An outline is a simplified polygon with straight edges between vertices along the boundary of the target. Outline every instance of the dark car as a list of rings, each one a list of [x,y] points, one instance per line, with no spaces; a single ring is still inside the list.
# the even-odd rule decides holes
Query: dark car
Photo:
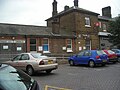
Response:
[[[108,55],[109,61],[110,62],[116,63],[118,59],[117,60],[117,55],[115,54],[116,53],[111,50],[104,50],[104,52]]]
[[[97,64],[107,65],[105,64],[108,63],[108,57],[105,53],[104,51],[100,50],[84,50],[86,51],[82,51],[76,55],[73,56],[68,59],[70,65],[73,66],[71,65],[85,64],[90,65],[88,66],[93,67]]]
[[[9,65],[5,64],[0,64],[0,90],[41,90],[37,82],[25,73],[23,71],[15,69],[15,68]]]
[[[112,51],[113,51],[117,54],[118,62],[120,62],[120,49],[112,49]]]

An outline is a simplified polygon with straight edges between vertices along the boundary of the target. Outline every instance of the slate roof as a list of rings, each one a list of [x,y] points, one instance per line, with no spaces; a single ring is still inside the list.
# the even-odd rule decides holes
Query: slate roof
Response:
[[[100,20],[111,21],[113,19],[105,16],[98,16],[99,21]]]
[[[53,34],[52,32],[52,28],[44,26],[40,26],[28,25],[12,24],[0,23],[0,35],[22,35],[33,36],[48,37],[69,37],[73,38],[74,36],[73,37],[72,33],[68,32],[63,31],[65,30],[60,30],[60,34],[56,35],[58,34]]]
[[[59,17],[64,15],[65,14],[75,11],[87,14],[91,14],[96,16],[100,15],[99,14],[85,9],[74,6],[72,7],[67,10],[65,10],[59,13],[53,17],[48,18],[46,21],[51,19]]]

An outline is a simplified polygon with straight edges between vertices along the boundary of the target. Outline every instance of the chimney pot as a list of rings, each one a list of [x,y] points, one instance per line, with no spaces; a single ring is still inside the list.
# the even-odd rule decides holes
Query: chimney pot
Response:
[[[78,0],[74,0],[74,6],[78,7]]]

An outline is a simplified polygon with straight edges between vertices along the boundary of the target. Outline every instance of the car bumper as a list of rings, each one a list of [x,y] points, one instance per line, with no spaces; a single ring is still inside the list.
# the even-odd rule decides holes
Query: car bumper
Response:
[[[109,62],[117,62],[119,60],[116,58],[112,59],[109,59]]]
[[[108,63],[108,60],[96,60],[96,62],[94,63],[99,64],[104,64]]]
[[[34,70],[35,71],[42,71],[49,70],[53,70],[58,68],[58,64],[56,63],[54,64],[43,65],[39,65],[39,67],[35,67]]]

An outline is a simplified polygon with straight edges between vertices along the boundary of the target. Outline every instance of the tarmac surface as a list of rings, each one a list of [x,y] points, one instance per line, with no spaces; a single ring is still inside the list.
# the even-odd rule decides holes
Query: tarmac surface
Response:
[[[69,64],[59,65],[59,67],[58,69],[53,71],[51,74],[47,74],[44,72],[37,73],[33,76],[31,77],[33,78],[41,85],[42,89],[43,90],[74,90],[120,90],[120,63],[115,63],[117,64],[109,64],[105,66],[99,66],[92,68],[91,68],[87,66],[82,65],[76,66],[69,66]],[[59,89],[60,88],[62,89]]]

